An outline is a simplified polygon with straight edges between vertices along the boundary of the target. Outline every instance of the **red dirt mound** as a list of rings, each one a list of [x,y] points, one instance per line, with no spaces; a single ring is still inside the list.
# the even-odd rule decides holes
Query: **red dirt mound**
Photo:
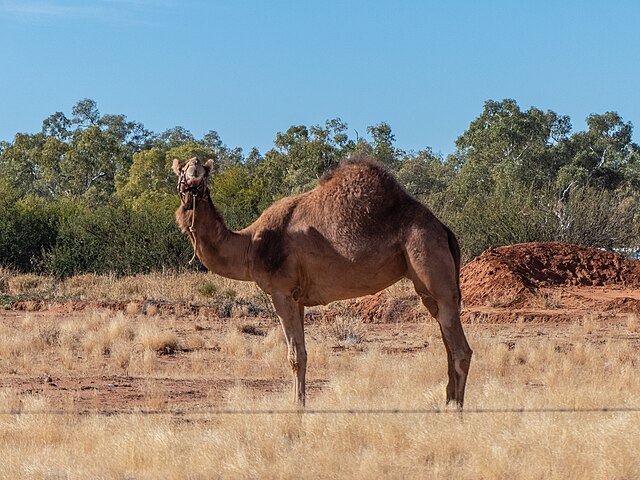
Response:
[[[427,309],[420,311],[418,299],[416,295],[393,297],[384,292],[381,292],[372,296],[368,296],[351,302],[349,306],[351,311],[367,323],[387,323],[396,321],[400,319],[406,320],[410,318],[414,318],[421,313],[424,315]]]
[[[553,242],[537,242],[512,245],[487,250],[464,266],[461,272],[461,285],[464,303],[469,306],[490,304],[508,306],[522,305],[540,288],[559,286],[615,286],[640,287],[640,261],[627,259],[619,254],[589,247]]]

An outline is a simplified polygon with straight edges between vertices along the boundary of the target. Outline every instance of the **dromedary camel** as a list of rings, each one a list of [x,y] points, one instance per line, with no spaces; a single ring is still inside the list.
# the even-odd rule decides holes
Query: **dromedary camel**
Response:
[[[307,359],[304,334],[304,307],[376,293],[405,277],[411,280],[424,305],[439,323],[448,359],[447,403],[454,401],[462,409],[466,381],[472,354],[459,319],[460,301],[459,277],[460,261],[459,245],[453,233],[433,215],[431,211],[404,191],[391,174],[374,160],[360,157],[348,160],[322,178],[315,188],[305,193],[281,199],[265,210],[253,224],[240,231],[229,231],[209,195],[208,178],[214,162],[210,159],[203,163],[197,157],[184,162],[173,160],[173,170],[178,177],[178,191],[182,202],[175,215],[179,226],[191,239],[195,253],[209,270],[225,277],[255,282],[271,296],[286,338],[288,357],[294,376],[294,396],[302,407],[305,402],[305,379]]]

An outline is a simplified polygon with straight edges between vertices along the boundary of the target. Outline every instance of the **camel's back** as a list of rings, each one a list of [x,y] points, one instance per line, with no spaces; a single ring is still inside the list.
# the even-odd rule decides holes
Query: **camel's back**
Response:
[[[317,187],[301,198],[299,208],[301,213],[312,222],[314,227],[331,240],[342,241],[369,238],[386,238],[390,235],[397,235],[413,210],[422,206],[406,193],[393,176],[383,166],[372,160],[356,158],[345,162],[321,179]]]

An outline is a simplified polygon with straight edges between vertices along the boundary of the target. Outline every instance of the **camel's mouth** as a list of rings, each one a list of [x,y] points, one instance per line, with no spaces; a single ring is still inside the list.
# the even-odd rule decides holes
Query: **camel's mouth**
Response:
[[[197,187],[200,183],[204,181],[204,178],[207,172],[202,163],[197,159],[192,159],[183,166],[181,170],[183,174],[183,181],[187,187]]]

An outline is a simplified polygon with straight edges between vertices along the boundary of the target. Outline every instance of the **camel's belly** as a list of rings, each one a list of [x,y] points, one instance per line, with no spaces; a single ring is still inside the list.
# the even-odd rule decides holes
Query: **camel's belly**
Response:
[[[303,255],[291,256],[276,276],[265,274],[257,276],[256,280],[263,290],[271,294],[282,292],[304,306],[324,305],[335,301],[375,294],[402,279],[406,274],[406,263],[400,249],[383,253],[377,252],[357,261],[350,261],[330,251],[308,251]]]
[[[367,275],[353,275],[341,274],[329,279],[316,279],[310,278],[308,284],[304,288],[300,289],[297,301],[306,306],[324,305],[335,301],[360,297],[377,293],[400,280],[404,275],[404,271],[399,269],[388,270]]]

